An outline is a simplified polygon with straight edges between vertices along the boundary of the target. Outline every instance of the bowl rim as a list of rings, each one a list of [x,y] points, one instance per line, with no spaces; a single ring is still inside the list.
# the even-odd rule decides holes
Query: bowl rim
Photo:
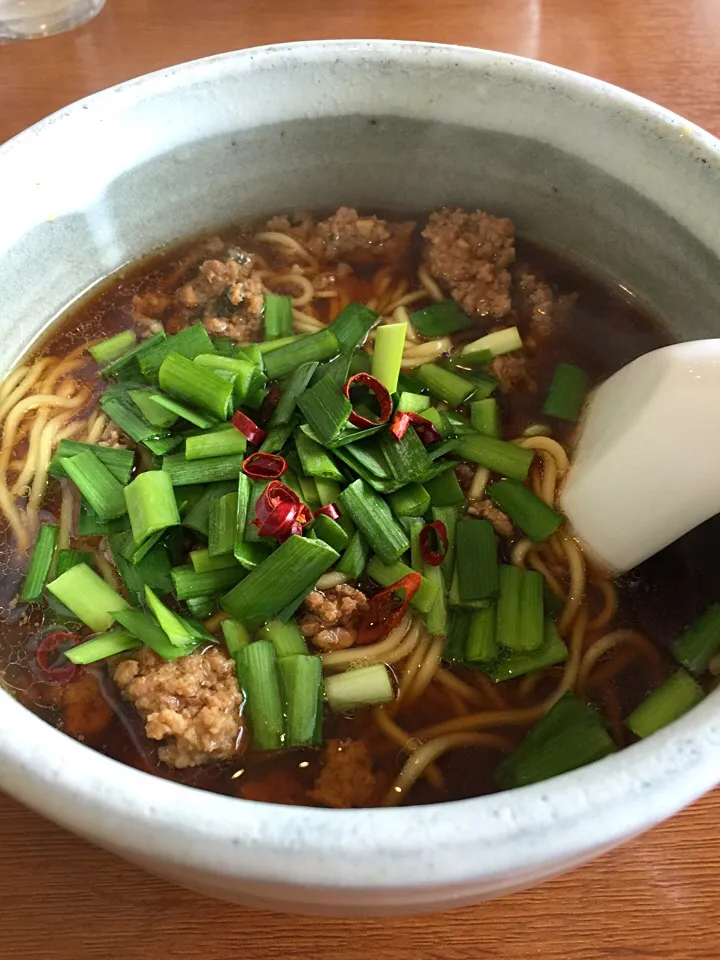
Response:
[[[582,859],[600,846],[607,848],[672,814],[719,781],[720,691],[655,736],[584,768],[546,782],[480,798],[423,806],[339,811],[304,807],[286,807],[210,794],[147,774],[104,756],[58,732],[0,690],[0,785],[21,801],[81,834],[136,855],[226,876],[276,884],[351,889],[432,888],[519,874],[548,863]],[[292,59],[317,62],[338,56],[447,66],[460,60],[466,68],[491,68],[531,82],[554,83],[580,103],[602,100],[607,110],[621,111],[635,126],[651,120],[660,127],[692,131],[689,141],[673,139],[667,148],[702,158],[720,173],[720,143],[703,130],[651,102],[605,82],[535,60],[476,48],[400,40],[321,40],[247,48],[180,64],[126,81],[65,107],[0,146],[0,171],[7,156],[33,148],[46,130],[90,107],[106,115],[168,87],[176,88],[231,72]]]

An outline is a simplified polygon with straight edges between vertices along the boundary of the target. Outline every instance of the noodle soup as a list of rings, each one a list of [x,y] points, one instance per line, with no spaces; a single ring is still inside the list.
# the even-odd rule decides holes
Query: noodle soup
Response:
[[[592,565],[556,507],[571,460],[577,421],[588,389],[617,368],[667,340],[661,329],[619,294],[515,236],[509,219],[447,208],[415,221],[394,221],[344,208],[327,218],[277,217],[169,249],[112,277],[57,325],[40,349],[11,372],[0,390],[3,472],[0,501],[4,522],[0,667],[3,685],[35,713],[95,749],[161,777],[242,798],[331,807],[357,807],[460,799],[541,780],[599,759],[673,720],[703,697],[720,643],[715,584],[697,583],[702,529],[617,582]]]

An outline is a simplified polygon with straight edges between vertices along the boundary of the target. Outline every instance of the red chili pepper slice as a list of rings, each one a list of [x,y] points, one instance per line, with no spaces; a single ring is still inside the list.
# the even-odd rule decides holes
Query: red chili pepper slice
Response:
[[[268,423],[278,403],[281,396],[281,389],[276,386],[269,391],[264,398],[260,406],[259,413],[259,422],[264,425]]]
[[[302,535],[303,527],[313,519],[312,513],[307,505],[303,503],[292,489],[278,480],[272,480],[256,503],[256,516],[251,522],[258,528],[259,536],[276,538],[280,543],[293,534]]]
[[[248,442],[257,446],[261,445],[267,436],[266,432],[261,428],[250,418],[240,411],[236,411],[231,419],[232,425],[242,433],[246,438]]]
[[[437,566],[443,562],[448,548],[448,536],[445,524],[440,521],[435,521],[424,526],[419,535],[419,541],[422,558],[425,562],[433,566]]]
[[[438,442],[442,439],[441,435],[430,421],[414,412],[402,411],[396,414],[390,427],[390,432],[395,436],[397,440],[402,440],[410,425],[414,427],[423,444],[427,446],[433,443]]]
[[[256,515],[261,521],[267,518],[274,508],[283,503],[292,503],[300,505],[300,500],[296,493],[288,486],[278,480],[272,480],[267,486],[258,500],[256,504]]]
[[[276,479],[283,475],[287,469],[287,464],[284,458],[275,454],[268,454],[256,452],[252,454],[243,461],[242,469],[245,474],[254,479]]]
[[[255,519],[251,522],[258,527],[259,536],[277,538],[287,536],[289,531],[295,522],[299,511],[299,504],[290,502],[284,502],[277,505],[264,520]]]
[[[372,597],[358,627],[357,643],[363,645],[377,641],[400,623],[413,597],[419,588],[422,580],[420,573],[414,572],[407,575]],[[397,591],[404,591],[404,596],[401,602],[395,595]]]
[[[344,386],[343,391],[346,397],[351,401],[350,392],[353,387],[362,386],[367,387],[375,396],[378,402],[381,414],[377,420],[371,420],[352,411],[349,418],[349,422],[356,427],[368,428],[389,422],[392,411],[392,402],[390,394],[386,387],[376,378],[367,373],[361,372],[350,377]]]
[[[305,504],[301,503],[297,517],[297,521],[302,527],[312,521],[313,515],[309,507]]]
[[[38,667],[46,679],[59,684],[67,684],[74,680],[80,672],[80,667],[68,661],[65,666],[53,666],[52,662],[56,659],[52,654],[57,653],[59,646],[74,646],[80,643],[80,639],[73,633],[60,631],[47,635],[38,645],[35,656]]]
[[[333,520],[338,520],[341,516],[341,512],[335,503],[331,503],[323,506],[314,512],[314,517],[316,518],[321,515],[327,516]]]

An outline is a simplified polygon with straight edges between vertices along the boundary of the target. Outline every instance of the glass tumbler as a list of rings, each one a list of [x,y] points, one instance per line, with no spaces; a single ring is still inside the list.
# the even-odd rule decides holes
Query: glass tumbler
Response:
[[[0,0],[0,42],[35,38],[53,35],[80,26],[96,15],[104,5],[105,0]]]

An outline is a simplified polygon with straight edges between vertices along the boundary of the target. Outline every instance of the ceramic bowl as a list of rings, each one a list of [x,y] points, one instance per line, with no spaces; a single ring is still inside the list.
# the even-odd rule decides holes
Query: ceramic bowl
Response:
[[[519,231],[623,285],[666,321],[678,337],[714,336],[719,324],[720,150],[715,139],[663,109],[606,84],[538,62],[478,50],[400,42],[332,41],[252,49],[180,65],[109,89],[57,113],[0,148],[0,368],[6,372],[61,309],[102,276],[164,243],[240,217],[294,208],[331,209],[343,204],[404,212],[451,204],[488,209],[512,217]],[[388,914],[457,906],[525,887],[596,856],[675,812],[720,780],[720,692],[651,739],[576,772],[541,784],[473,800],[420,807],[342,811],[275,806],[217,796],[158,779],[104,757],[59,733],[0,692],[0,785],[22,802],[64,826],[147,869],[211,896],[290,911]]]

